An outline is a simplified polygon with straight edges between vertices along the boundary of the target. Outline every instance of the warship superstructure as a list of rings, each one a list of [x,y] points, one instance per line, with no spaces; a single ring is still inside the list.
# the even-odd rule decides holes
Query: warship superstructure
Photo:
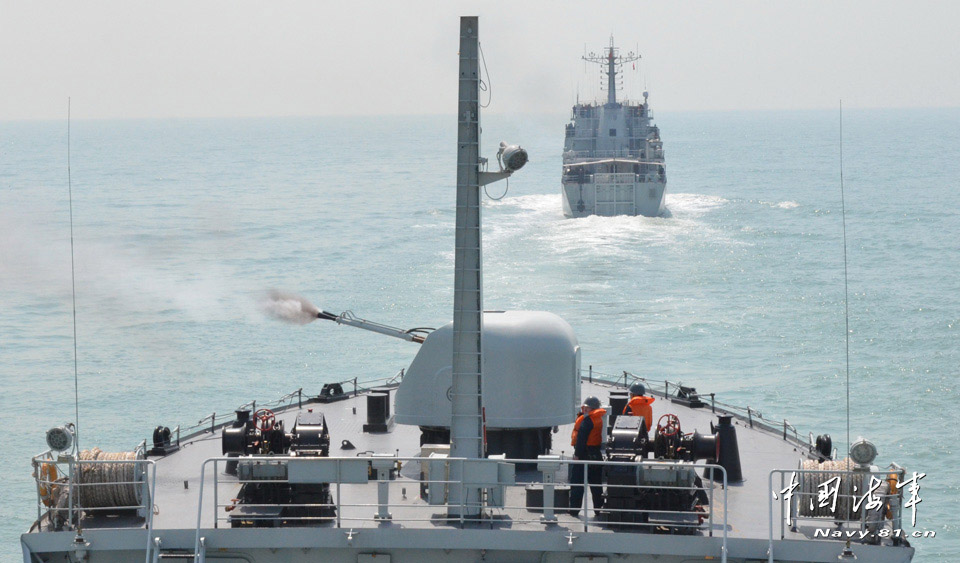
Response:
[[[562,192],[563,212],[566,217],[633,215],[653,217],[663,215],[666,190],[666,175],[663,147],[658,126],[653,123],[646,90],[642,102],[617,99],[618,78],[624,71],[624,65],[635,63],[641,56],[632,52],[621,55],[611,36],[610,44],[601,55],[591,53],[582,57],[587,62],[601,65],[607,92],[606,102],[580,103],[579,99],[572,109],[571,121],[566,125],[563,155]]]
[[[842,460],[827,436],[803,436],[792,426],[725,403],[692,387],[625,372],[602,374],[583,366],[576,333],[564,319],[545,311],[489,311],[483,308],[480,188],[520,169],[528,159],[522,148],[501,142],[497,170],[489,171],[480,156],[478,18],[461,18],[458,123],[458,151],[453,322],[436,329],[398,329],[344,314],[326,312],[295,296],[275,295],[298,322],[325,320],[402,339],[421,347],[411,365],[380,381],[309,382],[271,403],[249,401],[227,416],[213,413],[191,428],[172,427],[160,412],[152,437],[125,452],[78,451],[70,423],[47,431],[47,450],[32,458],[36,487],[36,522],[21,538],[24,562],[216,561],[279,562],[336,561],[362,562],[519,561],[523,562],[692,561],[910,561],[914,551],[900,535],[887,533],[902,528],[904,468],[876,466],[876,449],[861,439]],[[575,460],[569,442],[580,403],[604,402],[602,460]],[[570,507],[574,466],[601,466],[603,503]],[[623,413],[628,390],[639,383],[653,399],[653,421]],[[836,483],[833,506],[823,504],[819,493],[828,483]],[[869,481],[870,507],[854,502]]]

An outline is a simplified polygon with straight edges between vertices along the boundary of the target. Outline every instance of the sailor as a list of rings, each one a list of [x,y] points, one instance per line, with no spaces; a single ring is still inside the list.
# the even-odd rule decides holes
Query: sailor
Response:
[[[586,399],[581,407],[581,413],[575,423],[572,435],[571,444],[574,448],[574,460],[587,461],[602,461],[601,448],[602,437],[603,418],[607,411],[601,408],[599,398],[591,396]],[[569,472],[571,487],[570,500],[571,516],[577,517],[584,501],[584,464],[570,464]],[[600,509],[604,505],[602,482],[602,466],[597,464],[587,466],[587,481],[590,485],[591,494],[595,511]]]
[[[643,416],[647,431],[649,431],[651,427],[653,416],[651,404],[656,400],[652,397],[645,396],[645,388],[643,384],[639,383],[635,383],[629,388],[630,398],[624,409],[622,415]]]

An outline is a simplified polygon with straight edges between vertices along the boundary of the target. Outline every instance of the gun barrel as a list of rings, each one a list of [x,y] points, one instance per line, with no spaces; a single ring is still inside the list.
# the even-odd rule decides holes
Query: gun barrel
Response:
[[[401,339],[410,342],[421,343],[426,339],[423,335],[406,330],[355,317],[350,311],[338,315],[321,310],[317,314],[317,318],[321,319],[334,321],[341,324],[358,328]]]

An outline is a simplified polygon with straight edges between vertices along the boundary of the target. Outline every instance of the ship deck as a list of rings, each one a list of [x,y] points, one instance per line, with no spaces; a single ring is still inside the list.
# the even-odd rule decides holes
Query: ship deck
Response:
[[[796,468],[801,460],[810,458],[795,443],[736,419],[744,482],[729,485],[727,492],[728,534],[732,537],[768,538],[767,483],[770,470]],[[341,525],[360,529],[372,527],[460,527],[460,521],[446,522],[444,506],[429,506],[419,495],[419,462],[404,464],[399,477],[391,484],[390,511],[394,517],[392,521],[376,521],[377,488],[368,484],[341,484]],[[221,456],[220,428],[183,441],[181,450],[174,454],[156,458],[157,486],[155,503],[161,510],[154,516],[154,527],[159,529],[182,527],[185,514],[197,515],[200,468],[204,460]],[[367,417],[365,396],[361,395],[336,402],[305,404],[302,408],[324,413],[331,437],[330,457],[350,457],[375,453],[396,455],[402,458],[419,457],[421,452],[419,427],[390,423],[388,433],[367,433],[362,430]],[[685,432],[709,433],[710,423],[716,419],[710,408],[693,408],[665,401],[661,396],[654,405],[655,416],[668,412],[678,415]],[[517,508],[504,508],[491,511],[493,518],[482,525],[541,531],[540,513]],[[219,504],[227,504],[239,492],[239,481],[223,474],[221,463],[218,488]],[[560,427],[554,438],[552,453],[567,458],[572,456],[572,447],[567,445],[573,424]],[[718,482],[714,491],[714,529],[722,530],[722,488]],[[612,387],[602,383],[583,383],[582,396],[594,395],[605,398]],[[508,487],[506,507],[525,506],[524,488]],[[583,530],[582,519],[560,513],[557,525],[560,529]],[[300,409],[293,405],[276,414],[290,429]],[[540,481],[540,473],[534,470],[517,472],[517,483]],[[214,527],[212,510],[206,508],[201,517],[201,527]],[[599,531],[607,531],[590,513],[590,523]],[[208,468],[205,486],[208,493],[214,484]],[[341,450],[342,440],[349,440],[356,449]],[[568,483],[566,471],[562,469],[557,482]]]
[[[660,533],[653,527],[614,527],[587,509],[578,519],[558,509],[556,522],[541,522],[542,511],[527,510],[524,485],[543,480],[538,470],[516,470],[516,486],[507,486],[503,508],[488,508],[479,522],[447,517],[446,506],[431,505],[420,496],[420,462],[408,460],[394,480],[387,481],[390,519],[377,518],[379,482],[334,484],[330,487],[338,518],[326,518],[311,525],[282,528],[284,545],[302,544],[303,550],[325,540],[336,543],[370,542],[371,547],[391,537],[422,538],[413,543],[461,549],[472,535],[478,544],[489,545],[492,539],[482,532],[508,534],[502,541],[514,546],[529,541],[533,551],[546,549],[544,541],[554,541],[572,550],[576,539],[578,547],[597,545],[592,551],[653,554],[662,557],[680,553],[724,559],[724,544],[730,557],[767,559],[772,524],[768,514],[771,492],[768,482],[773,469],[793,470],[812,455],[808,444],[783,428],[776,429],[766,423],[710,406],[691,408],[664,397],[664,391],[650,391],[658,400],[653,404],[655,419],[668,412],[678,415],[684,432],[710,433],[710,424],[718,414],[734,414],[744,481],[726,486],[703,479],[703,488],[711,498],[704,523],[685,535]],[[270,529],[231,528],[229,507],[239,495],[240,481],[224,472],[224,462],[218,462],[215,476],[211,459],[221,457],[221,425],[183,438],[179,450],[166,456],[151,456],[156,474],[152,535],[168,550],[192,551],[199,536],[214,545],[236,547],[250,541],[269,543]],[[363,432],[368,410],[364,392],[330,403],[305,402],[274,409],[278,419],[291,429],[300,408],[323,412],[330,434],[330,457],[349,458],[382,453],[410,459],[421,455],[419,427],[389,424],[386,433]],[[773,541],[777,560],[817,560],[816,551],[824,551],[823,560],[835,559],[844,545],[835,539],[812,539],[813,527],[781,530],[778,503],[774,503]],[[145,521],[130,514],[84,517],[82,526],[87,536],[125,530],[142,532]],[[913,550],[860,544],[854,550],[878,561],[909,561]],[[554,433],[552,454],[568,459],[572,453],[568,440],[573,428],[570,423]],[[610,391],[623,388],[601,381],[583,381],[582,396],[596,395],[605,403]],[[63,536],[66,532],[25,534],[25,546],[37,541],[29,536]],[[568,482],[565,468],[557,476],[557,484]],[[355,449],[342,449],[344,439],[355,445]],[[637,534],[643,534],[642,548],[637,548]],[[465,543],[448,539],[451,531]],[[822,527],[836,528],[832,521],[824,521]],[[409,535],[409,530],[420,530],[421,534]],[[334,539],[320,540],[326,534]]]

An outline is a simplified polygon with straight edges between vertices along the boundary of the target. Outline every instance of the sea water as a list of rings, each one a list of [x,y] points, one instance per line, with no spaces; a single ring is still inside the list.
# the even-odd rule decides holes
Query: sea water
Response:
[[[0,122],[0,560],[20,557],[18,537],[37,518],[29,458],[44,449],[44,430],[74,420],[78,395],[81,447],[130,450],[157,426],[193,425],[212,412],[228,417],[234,408],[256,398],[261,403],[300,388],[315,394],[324,382],[391,377],[412,360],[418,345],[321,321],[301,326],[282,324],[264,315],[259,304],[272,287],[304,295],[322,309],[354,314],[398,327],[436,327],[451,319],[455,190],[455,116],[211,120],[73,121],[71,179],[73,188],[78,380],[74,379],[66,122]],[[778,420],[785,418],[804,435],[828,433],[845,449],[847,394],[838,112],[663,113],[658,116],[667,155],[667,216],[564,219],[558,191],[564,116],[490,116],[484,119],[483,154],[493,158],[499,140],[521,143],[530,153],[530,163],[512,178],[503,200],[484,199],[483,232],[485,306],[489,309],[534,309],[558,313],[576,329],[585,369],[616,375],[624,370],[658,381],[672,380]],[[870,438],[879,447],[881,465],[894,461],[923,474],[915,530],[934,530],[938,537],[914,540],[919,562],[960,558],[960,535],[955,514],[960,488],[958,364],[960,364],[960,110],[849,110],[844,114],[844,187],[849,275],[850,435]],[[487,186],[491,197],[499,197],[508,186],[504,182]]]

